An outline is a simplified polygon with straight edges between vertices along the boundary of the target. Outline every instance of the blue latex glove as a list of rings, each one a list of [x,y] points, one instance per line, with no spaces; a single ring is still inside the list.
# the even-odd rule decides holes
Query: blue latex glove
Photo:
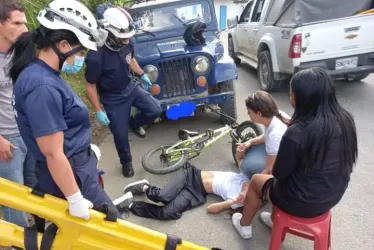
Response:
[[[110,122],[105,112],[101,111],[97,112],[96,113],[96,118],[99,123],[103,125],[109,125]]]
[[[144,87],[146,90],[150,90],[148,89],[150,88],[152,84],[150,80],[146,74],[143,74],[141,78],[141,80],[145,83]]]

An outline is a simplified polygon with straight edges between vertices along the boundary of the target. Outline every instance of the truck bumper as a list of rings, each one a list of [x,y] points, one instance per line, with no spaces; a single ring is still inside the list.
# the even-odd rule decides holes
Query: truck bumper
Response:
[[[334,78],[346,77],[350,75],[356,75],[372,73],[374,72],[374,53],[368,53],[366,54],[354,55],[341,58],[333,58],[325,60],[309,62],[304,63],[300,64],[300,66],[295,68],[295,73],[301,70],[313,67],[322,67],[326,69],[330,76]],[[335,68],[336,62],[337,60],[351,57],[358,57],[358,62],[357,67],[338,69]]]
[[[216,104],[224,102],[231,100],[234,96],[234,92],[227,92],[223,93],[213,94],[201,96],[184,96],[177,98],[162,100],[160,100],[161,108],[162,106],[163,112],[167,110],[169,106],[173,105],[177,105],[183,102],[192,102],[196,104],[197,106],[201,105],[212,104]]]

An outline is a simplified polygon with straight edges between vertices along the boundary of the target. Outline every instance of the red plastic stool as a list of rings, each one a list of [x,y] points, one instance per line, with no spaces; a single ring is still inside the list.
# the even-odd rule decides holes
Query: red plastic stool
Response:
[[[314,241],[314,250],[331,250],[331,211],[329,211],[324,214],[314,218],[302,218],[290,215],[283,211],[278,208],[274,207],[274,219],[273,223],[271,240],[269,250],[279,250],[285,238],[287,232],[288,233],[304,238]]]

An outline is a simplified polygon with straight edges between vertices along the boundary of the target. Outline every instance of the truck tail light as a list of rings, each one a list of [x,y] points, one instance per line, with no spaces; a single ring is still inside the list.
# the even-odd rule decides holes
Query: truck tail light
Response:
[[[301,56],[302,37],[302,35],[300,32],[299,34],[295,34],[292,39],[289,51],[289,57],[292,58],[300,58]]]

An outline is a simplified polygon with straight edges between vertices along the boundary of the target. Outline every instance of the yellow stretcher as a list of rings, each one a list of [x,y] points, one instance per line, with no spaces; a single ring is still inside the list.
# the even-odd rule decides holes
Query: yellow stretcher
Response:
[[[185,241],[181,240],[175,237],[145,228],[119,219],[116,222],[105,220],[109,217],[105,214],[92,209],[91,212],[91,219],[87,221],[71,216],[68,211],[68,204],[65,200],[49,195],[39,195],[33,194],[31,189],[25,186],[0,178],[0,204],[17,209],[25,211],[45,219],[53,223],[43,234],[26,228],[19,227],[13,224],[0,220],[0,245],[7,246],[13,246],[23,248],[27,250],[40,249],[61,249],[65,250],[72,249],[76,250],[80,249],[99,250],[117,250],[121,249],[130,250],[162,250],[166,249],[187,250],[201,250],[210,249]],[[47,240],[53,246],[45,248]],[[24,246],[30,246],[30,237],[34,236],[31,239],[31,247],[34,243],[34,248]],[[26,244],[26,238],[28,238],[28,243]],[[40,246],[44,244],[44,248]]]
[[[374,8],[364,11],[360,12],[354,15],[363,15],[370,14],[374,14]]]

